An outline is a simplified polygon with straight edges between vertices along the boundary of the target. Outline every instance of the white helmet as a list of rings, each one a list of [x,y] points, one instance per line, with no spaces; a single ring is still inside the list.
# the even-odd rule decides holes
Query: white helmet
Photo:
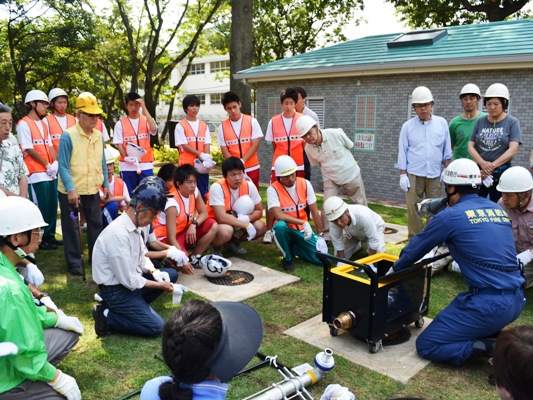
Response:
[[[140,159],[145,155],[147,151],[143,148],[129,141],[126,148],[126,152],[128,156],[132,157],[136,157]]]
[[[233,205],[232,210],[236,212],[237,214],[242,215],[250,215],[253,213],[255,206],[253,201],[249,195],[243,195],[237,199]]]
[[[0,236],[4,236],[21,233],[37,228],[47,226],[48,224],[44,222],[42,215],[38,207],[32,202],[25,198],[17,196],[9,196],[0,200],[0,214],[2,217],[0,220]]]
[[[512,193],[519,193],[526,192],[533,189],[533,178],[530,172],[525,168],[521,166],[515,166],[508,169],[503,172],[500,178],[499,183],[496,188],[499,192]]]
[[[290,175],[296,172],[297,165],[293,158],[287,155],[280,155],[276,160],[274,166],[275,171],[277,177],[281,177]]]
[[[414,104],[422,104],[434,101],[431,91],[426,87],[424,86],[419,86],[413,90],[412,95],[411,103]]]
[[[115,162],[116,160],[116,158],[114,154],[106,147],[104,150],[106,164],[111,164]]]
[[[494,83],[488,87],[486,92],[484,98],[503,98],[509,101],[509,97],[510,99],[508,88],[504,85],[500,83]]]
[[[448,185],[461,186],[466,186],[470,185],[473,187],[478,187],[481,183],[481,174],[478,166],[473,160],[462,158],[452,161],[444,171],[443,182]]]
[[[200,260],[200,264],[204,273],[207,277],[214,278],[218,278],[224,276],[228,269],[232,264],[230,260],[217,255],[204,255]]]
[[[39,90],[30,90],[26,95],[25,99],[24,104],[27,104],[32,101],[42,101],[47,102],[49,101],[47,96],[43,91]]]
[[[463,95],[470,94],[474,94],[478,96],[480,99],[481,95],[480,90],[478,86],[472,83],[467,83],[469,84],[464,85],[460,93],[460,97]]]
[[[49,101],[52,102],[53,102],[54,99],[61,96],[65,96],[68,100],[68,95],[63,89],[59,88],[54,88],[49,92],[48,97]]]
[[[311,128],[316,125],[317,125],[317,123],[312,117],[305,115],[303,115],[297,120],[296,125],[296,129],[300,137],[301,137],[308,133]]]
[[[345,212],[347,208],[347,204],[340,198],[336,196],[329,197],[324,203],[324,211],[326,218],[330,221],[334,221],[341,217],[344,212]]]

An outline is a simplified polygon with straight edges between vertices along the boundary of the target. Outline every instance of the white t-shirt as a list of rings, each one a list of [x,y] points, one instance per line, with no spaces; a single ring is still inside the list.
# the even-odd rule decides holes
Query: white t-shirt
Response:
[[[17,124],[16,130],[19,142],[23,151],[27,149],[32,149],[35,147],[33,145],[31,131],[29,126],[26,121],[22,120]],[[29,174],[28,181],[29,184],[33,184],[46,181],[54,181],[45,171],[43,172],[37,172],[30,175]],[[36,121],[36,124],[39,129],[43,138],[48,146],[53,146],[48,132],[47,126],[43,124],[45,123],[40,123]],[[46,136],[45,133],[45,128],[46,130]]]
[[[212,206],[225,206],[224,196],[224,192],[221,185],[217,183],[213,183],[210,189],[209,204]],[[259,204],[262,200],[257,189],[253,183],[245,179],[241,184],[248,184],[248,189],[249,195],[255,205]],[[239,197],[239,188],[235,189],[230,189],[231,207],[234,203]]]
[[[280,202],[278,194],[275,188],[270,185],[267,189],[267,202],[269,210],[274,207],[280,207]],[[316,203],[316,196],[312,186],[310,182],[306,179],[307,191],[307,204],[310,205]],[[296,183],[291,187],[285,187],[288,193],[295,202],[296,204],[298,201],[298,197],[296,187]]]
[[[187,144],[189,143],[186,138],[184,129],[181,123],[176,124],[174,135],[175,135],[175,142],[176,146]],[[196,137],[198,137],[200,121],[198,118],[194,121],[185,120],[191,127]],[[207,125],[206,127],[205,134],[205,140],[204,144],[209,145],[212,143],[210,133]]]
[[[292,127],[292,125],[294,117],[288,118],[284,117],[282,113],[282,118],[284,125],[286,133],[289,133]],[[265,140],[269,142],[273,142],[274,140],[272,129],[272,119],[271,119],[268,124],[267,131],[265,136]]]
[[[171,207],[176,207],[177,213],[178,216],[180,213],[180,207],[178,202],[173,196],[172,198],[168,198],[165,207],[165,212],[161,212],[159,215],[159,220],[161,224],[165,224],[166,226],[166,210]],[[189,196],[185,197],[180,194],[181,197],[183,202],[186,209],[189,209],[189,203],[190,201]],[[197,199],[200,193],[197,187],[195,190],[194,196],[196,200]]]
[[[118,120],[114,128],[113,135],[113,144],[124,144],[123,131],[121,120]],[[119,162],[119,171],[136,171],[137,169],[136,165],[125,162]],[[140,118],[133,119],[129,117],[128,118],[135,132],[139,132],[139,124]],[[153,169],[153,162],[140,162],[140,170],[146,170]],[[156,134],[157,130],[151,131],[147,120],[147,130],[151,136]]]

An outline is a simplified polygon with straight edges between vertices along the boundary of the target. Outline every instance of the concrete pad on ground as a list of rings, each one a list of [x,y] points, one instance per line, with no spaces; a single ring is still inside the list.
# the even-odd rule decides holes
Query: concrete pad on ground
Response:
[[[422,359],[416,352],[415,341],[424,328],[419,329],[412,325],[408,326],[412,335],[409,341],[398,345],[386,346],[376,353],[371,354],[367,343],[353,338],[348,332],[343,331],[336,337],[331,336],[328,324],[322,321],[321,314],[285,331],[285,334],[322,349],[327,348],[332,349],[333,353],[341,356],[354,363],[372,370],[405,384],[416,374],[429,364],[429,361]],[[425,328],[432,320],[425,318]]]
[[[385,228],[387,232],[387,228],[391,228],[397,231],[393,233],[385,234],[385,242],[387,243],[396,244],[408,240],[408,230],[407,226],[390,223],[385,223]]]
[[[249,299],[278,288],[291,284],[300,280],[298,277],[278,271],[235,257],[230,258],[232,265],[229,270],[238,270],[250,273],[255,277],[252,281],[246,284],[230,286],[218,285],[210,282],[205,276],[201,270],[196,270],[194,275],[179,274],[178,282],[188,287],[190,291],[211,301],[235,301],[239,302]]]

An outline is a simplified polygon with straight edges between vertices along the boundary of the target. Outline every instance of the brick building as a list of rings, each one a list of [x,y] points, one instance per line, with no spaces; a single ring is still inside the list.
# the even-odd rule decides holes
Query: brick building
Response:
[[[501,82],[509,88],[511,99],[509,113],[520,119],[524,142],[512,164],[526,166],[533,143],[533,108],[530,102],[533,89],[533,19],[470,25],[411,32],[402,35],[394,34],[371,36],[346,42],[239,72],[235,77],[246,80],[255,90],[257,119],[265,132],[271,117],[280,112],[279,93],[288,86],[303,86],[308,92],[308,106],[318,114],[323,128],[341,127],[356,144],[354,155],[360,166],[368,198],[405,202],[404,194],[399,187],[399,173],[394,167],[397,158],[399,133],[403,123],[414,114],[410,105],[410,96],[413,89],[421,85],[429,87],[435,99],[434,114],[450,120],[462,111],[459,96],[460,89],[467,83],[476,83],[483,93],[491,83]],[[271,147],[262,142],[259,153],[262,166],[261,180],[268,183],[272,156]],[[316,190],[322,190],[322,179],[317,168],[312,169],[312,183]]]

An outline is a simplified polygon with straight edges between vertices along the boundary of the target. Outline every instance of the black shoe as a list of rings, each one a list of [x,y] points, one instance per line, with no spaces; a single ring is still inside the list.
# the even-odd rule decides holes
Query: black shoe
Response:
[[[58,240],[54,237],[51,237],[49,241],[49,243],[51,243],[57,246],[62,246],[63,244],[63,240]]]
[[[44,250],[53,250],[57,249],[57,245],[51,242],[43,240],[39,245],[39,249]]]
[[[495,386],[496,385],[494,373],[490,373],[488,377],[488,381],[489,385]]]
[[[71,275],[76,276],[81,276],[83,275],[83,271],[81,267],[76,267],[78,268],[69,268],[68,271]]]
[[[288,271],[294,271],[294,268],[292,260],[287,260],[283,259],[282,264],[282,266],[283,270]]]
[[[491,358],[496,342],[496,338],[490,338],[477,339],[473,341],[473,350],[472,357],[476,358],[479,357],[486,357]]]
[[[103,337],[111,335],[111,331],[108,326],[107,318],[104,314],[104,306],[97,304],[99,305],[95,305],[92,312],[95,323],[94,328],[96,333],[98,337]]]

